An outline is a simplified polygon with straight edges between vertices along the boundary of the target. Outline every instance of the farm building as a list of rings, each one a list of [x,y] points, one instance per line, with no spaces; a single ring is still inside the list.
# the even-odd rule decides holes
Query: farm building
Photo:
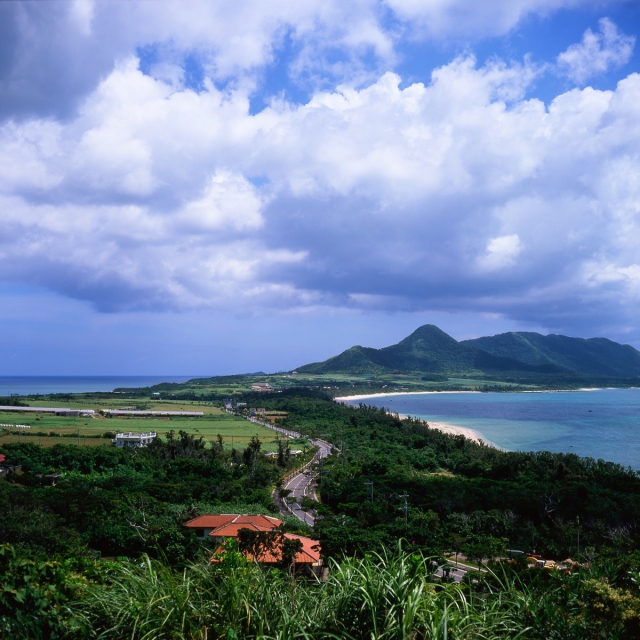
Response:
[[[7,411],[31,413],[52,413],[56,415],[93,415],[94,411],[90,409],[79,409],[61,408],[21,406],[0,406],[0,411]]]

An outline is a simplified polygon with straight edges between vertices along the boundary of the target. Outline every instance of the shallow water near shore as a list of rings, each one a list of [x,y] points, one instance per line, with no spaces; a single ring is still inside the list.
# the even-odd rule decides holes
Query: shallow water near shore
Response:
[[[487,442],[509,450],[563,452],[603,459],[640,469],[640,389],[600,389],[585,391],[526,393],[434,393],[405,395],[399,394],[346,401],[354,406],[360,403],[386,408],[392,411],[435,422],[441,422],[475,430]]]

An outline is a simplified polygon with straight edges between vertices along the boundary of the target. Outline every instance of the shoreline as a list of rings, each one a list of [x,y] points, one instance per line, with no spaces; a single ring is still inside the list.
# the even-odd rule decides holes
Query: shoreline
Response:
[[[422,420],[427,423],[429,427],[451,435],[461,435],[477,444],[481,444],[502,450],[502,448],[488,440],[478,431],[472,428],[464,427],[442,422],[433,422],[420,418],[404,414],[396,413],[400,419],[414,418]],[[338,402],[346,405],[348,400],[361,399],[376,397],[383,397],[389,395],[410,395],[428,393],[481,393],[476,391],[471,391],[455,392],[451,391],[441,392],[434,391],[430,392],[407,392],[395,394],[375,394],[334,398]]]
[[[482,391],[468,390],[420,391],[408,392],[404,391],[353,395],[354,396],[339,396],[332,398],[337,402],[344,404],[348,401],[391,396],[418,395],[437,394],[472,394],[511,393],[567,393],[590,392],[607,390],[630,389],[640,389],[640,387],[585,387],[587,388],[567,389],[539,389],[508,391]]]
[[[479,394],[484,392],[468,390],[454,391],[448,391],[428,391],[406,392],[397,392],[381,393],[367,394],[348,396],[341,396],[332,398],[338,403],[345,404],[347,401],[390,396],[405,395],[415,395],[438,394],[457,394],[461,393],[466,394]]]
[[[488,442],[483,438],[481,433],[473,429],[440,422],[432,422],[426,421],[430,428],[435,429],[450,435],[461,435],[477,444],[484,444],[496,448],[494,444]],[[402,418],[408,418],[409,416],[398,414]]]

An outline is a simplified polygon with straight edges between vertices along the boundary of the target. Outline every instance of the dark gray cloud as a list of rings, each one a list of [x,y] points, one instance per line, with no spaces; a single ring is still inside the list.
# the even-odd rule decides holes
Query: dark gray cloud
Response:
[[[68,118],[86,95],[95,88],[101,78],[110,72],[118,56],[127,53],[127,43],[121,41],[113,32],[108,41],[94,32],[89,15],[82,16],[81,3],[63,2],[0,2],[0,118],[24,119],[34,117],[47,117]],[[108,11],[100,11],[98,24],[107,32],[109,17]]]

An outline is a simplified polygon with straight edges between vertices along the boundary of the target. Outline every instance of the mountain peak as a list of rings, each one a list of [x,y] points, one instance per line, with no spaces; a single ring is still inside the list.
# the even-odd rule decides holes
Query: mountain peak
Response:
[[[397,344],[379,349],[355,346],[323,362],[309,364],[297,369],[300,373],[327,374],[333,373],[370,374],[401,372],[452,374],[495,375],[510,372],[535,372],[539,374],[568,373],[609,377],[640,377],[640,353],[628,345],[621,345],[606,339],[585,339],[554,335],[545,336],[532,332],[512,332],[459,342],[432,323],[421,326]]]
[[[426,324],[421,326],[408,336],[399,342],[400,345],[421,343],[424,344],[446,344],[450,345],[459,343],[454,338],[450,336],[434,324]]]

